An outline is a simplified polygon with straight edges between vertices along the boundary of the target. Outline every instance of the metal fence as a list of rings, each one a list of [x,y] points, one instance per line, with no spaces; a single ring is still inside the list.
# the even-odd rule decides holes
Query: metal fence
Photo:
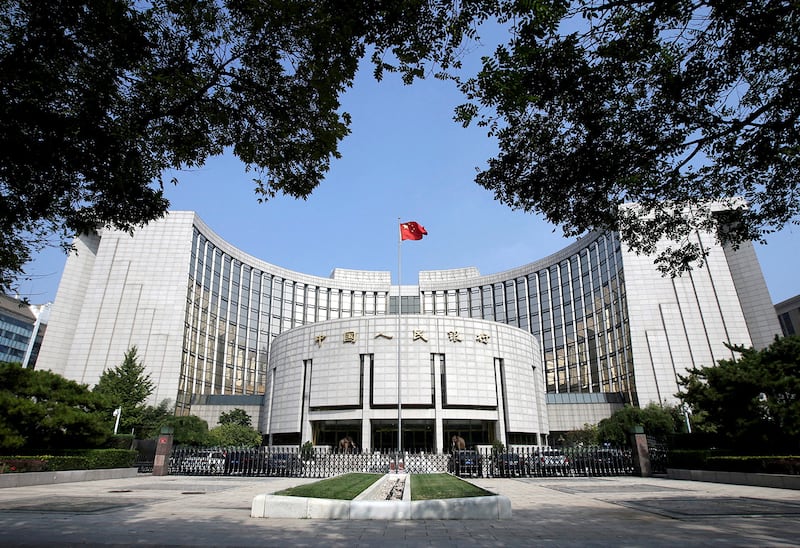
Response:
[[[350,472],[387,473],[397,467],[397,455],[393,453],[374,453],[336,452],[316,450],[308,452],[301,451],[296,448],[276,448],[260,447],[254,448],[178,448],[173,450],[170,461],[170,474],[187,475],[213,475],[268,476],[323,478]],[[401,460],[404,471],[412,473],[431,473],[447,471],[449,455],[418,453],[406,453]]]
[[[648,435],[647,438],[649,455],[652,472],[662,474],[667,472],[668,458],[668,446],[654,437]]]
[[[133,466],[136,467],[139,473],[152,473],[154,464],[157,441],[156,439],[150,439],[146,440],[134,440],[131,448],[137,451],[137,455]]]
[[[324,478],[350,472],[387,473],[397,468],[408,473],[435,473],[446,472],[465,477],[527,477],[612,476],[633,475],[634,469],[631,450],[626,448],[598,447],[545,448],[527,447],[498,452],[486,447],[443,454],[406,452],[399,457],[393,452],[357,453],[337,452],[322,450],[302,451],[295,447],[260,447],[256,448],[177,448],[173,450],[170,461],[170,474],[188,475],[274,476],[291,477]]]

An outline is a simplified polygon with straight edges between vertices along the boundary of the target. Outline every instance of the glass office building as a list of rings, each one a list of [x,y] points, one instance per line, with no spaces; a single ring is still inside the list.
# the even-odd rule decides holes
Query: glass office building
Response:
[[[46,329],[51,304],[35,305],[23,302],[18,299],[5,295],[0,295],[0,362],[20,363],[23,367],[34,368],[37,362],[38,354]]]

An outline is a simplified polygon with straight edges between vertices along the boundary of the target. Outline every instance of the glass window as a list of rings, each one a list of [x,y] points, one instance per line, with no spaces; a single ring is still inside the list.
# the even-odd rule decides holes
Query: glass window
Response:
[[[458,315],[464,317],[470,317],[470,295],[469,289],[462,289],[464,288],[458,290],[457,296],[458,302]]]
[[[445,297],[447,310],[448,315],[456,315],[458,308],[458,302],[457,295],[455,290],[447,290]]]

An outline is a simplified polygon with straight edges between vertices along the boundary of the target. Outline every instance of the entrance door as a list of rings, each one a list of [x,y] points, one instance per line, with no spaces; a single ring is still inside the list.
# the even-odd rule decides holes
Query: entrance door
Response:
[[[450,450],[452,436],[456,435],[462,437],[465,441],[467,448],[474,448],[475,445],[490,445],[494,442],[495,421],[469,420],[460,420],[456,419],[443,421],[444,438],[443,443],[446,453]]]
[[[312,428],[314,445],[328,445],[334,450],[338,450],[340,440],[348,436],[352,438],[359,450],[362,446],[361,439],[361,421],[312,421]]]
[[[433,430],[434,432],[434,424],[432,420],[407,419],[402,421],[402,450],[410,452],[435,452]],[[385,452],[397,451],[397,420],[372,420],[372,446],[374,450]]]

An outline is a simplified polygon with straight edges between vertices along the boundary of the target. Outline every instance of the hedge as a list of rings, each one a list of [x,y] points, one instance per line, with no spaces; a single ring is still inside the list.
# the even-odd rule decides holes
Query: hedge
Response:
[[[736,456],[713,450],[671,450],[668,457],[669,461],[668,466],[672,468],[707,470],[735,472],[800,475],[800,456]]]
[[[707,465],[709,470],[751,473],[782,474],[796,475],[800,474],[800,457],[796,456],[712,456],[707,459]]]
[[[87,450],[75,451],[68,455],[9,456],[0,457],[0,473],[30,472],[76,470],[83,470],[132,467],[138,453],[134,450],[118,449],[93,449]]]

